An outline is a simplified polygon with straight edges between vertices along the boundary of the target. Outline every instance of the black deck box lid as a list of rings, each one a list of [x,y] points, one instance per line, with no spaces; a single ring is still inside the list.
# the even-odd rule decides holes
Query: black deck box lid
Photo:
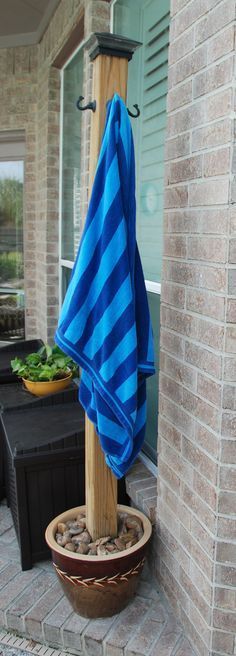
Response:
[[[32,455],[38,452],[44,453],[52,456],[55,448],[63,448],[63,443],[68,442],[68,446],[76,446],[78,438],[81,444],[81,435],[84,442],[84,428],[85,420],[84,411],[79,402],[75,403],[71,403],[43,407],[29,408],[26,413],[22,410],[17,411],[7,410],[1,416],[2,427],[7,445],[14,461],[15,465],[27,455]]]
[[[66,390],[45,396],[41,397],[37,397],[32,394],[24,387],[23,383],[18,381],[11,384],[7,383],[0,385],[0,412],[9,409],[13,410],[27,409],[31,407],[41,407],[51,405],[57,405],[63,403],[73,402],[73,401],[77,402],[78,396],[78,384],[72,381],[70,385]]]

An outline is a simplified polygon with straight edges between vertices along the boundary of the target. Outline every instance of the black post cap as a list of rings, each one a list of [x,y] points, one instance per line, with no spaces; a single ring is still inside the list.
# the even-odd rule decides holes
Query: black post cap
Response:
[[[103,54],[128,59],[128,61],[131,60],[134,53],[136,49],[142,45],[142,43],[116,34],[106,32],[102,33],[96,32],[92,34],[87,43],[86,46],[91,61],[95,59],[98,55]]]

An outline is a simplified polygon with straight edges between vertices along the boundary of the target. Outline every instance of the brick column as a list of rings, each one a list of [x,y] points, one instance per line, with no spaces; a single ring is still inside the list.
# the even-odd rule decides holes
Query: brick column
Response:
[[[167,593],[178,612],[200,656],[234,654],[236,623],[235,601],[236,569],[236,286],[236,215],[233,207],[236,197],[233,170],[236,161],[233,155],[234,139],[235,1],[172,0],[169,60],[168,118],[165,173],[166,181],[164,228],[164,249],[162,291],[160,385],[158,510],[158,551],[156,559],[156,571]]]

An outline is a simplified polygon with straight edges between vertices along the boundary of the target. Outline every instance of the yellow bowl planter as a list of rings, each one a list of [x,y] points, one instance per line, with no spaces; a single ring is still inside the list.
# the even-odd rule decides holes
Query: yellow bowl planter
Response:
[[[41,381],[34,382],[27,379],[22,379],[25,386],[28,391],[34,395],[39,396],[43,396],[58,392],[63,390],[67,388],[71,381],[72,377],[72,373],[68,373],[63,379],[48,381],[41,382]]]

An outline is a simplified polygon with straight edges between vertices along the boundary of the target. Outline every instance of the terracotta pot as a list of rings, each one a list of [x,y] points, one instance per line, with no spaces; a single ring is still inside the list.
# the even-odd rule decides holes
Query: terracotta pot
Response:
[[[55,393],[67,388],[71,382],[72,376],[71,372],[62,379],[41,382],[41,381],[34,382],[27,379],[22,379],[26,388],[30,392],[34,395],[39,396],[43,396]]]
[[[109,617],[123,610],[135,593],[143,566],[148,543],[150,539],[152,530],[151,524],[148,518],[138,510],[118,504],[117,509],[130,515],[136,515],[141,519],[144,532],[142,539],[135,545],[121,552],[107,556],[90,556],[69,552],[57,544],[55,537],[58,523],[74,519],[79,512],[86,512],[86,507],[82,506],[66,511],[52,520],[46,531],[46,541],[51,550],[53,563],[65,594],[72,605],[74,611],[85,617],[92,618]]]

